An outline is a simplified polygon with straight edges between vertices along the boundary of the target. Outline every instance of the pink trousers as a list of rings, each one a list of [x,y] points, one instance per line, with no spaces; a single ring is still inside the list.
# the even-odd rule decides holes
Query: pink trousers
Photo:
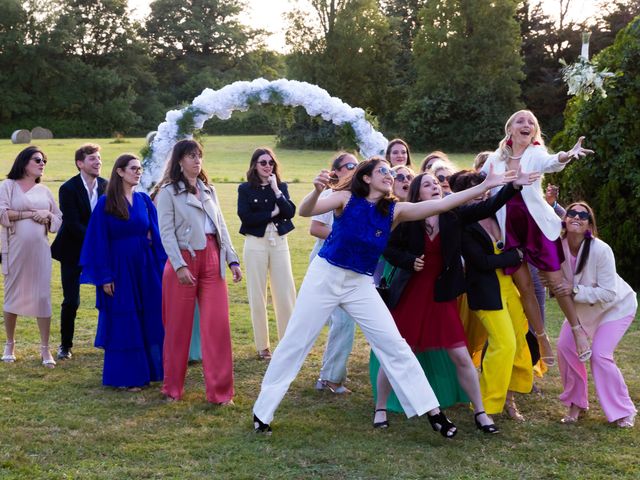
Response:
[[[234,393],[233,382],[233,368],[227,288],[225,281],[220,274],[219,249],[215,236],[207,235],[207,248],[195,252],[194,258],[184,249],[182,254],[189,270],[196,279],[195,285],[184,285],[179,283],[177,274],[168,260],[163,273],[162,292],[162,315],[165,332],[163,352],[164,381],[161,393],[179,400],[183,394],[193,324],[196,298],[199,304],[202,353],[202,361],[207,401],[214,403],[222,403],[232,399]]]
[[[614,361],[613,354],[616,347],[635,317],[632,315],[627,317],[600,325],[593,336],[591,364],[591,369],[598,399],[608,421],[612,422],[636,412],[635,407],[629,395],[628,390],[621,372]],[[561,329],[557,345],[559,367],[564,390],[560,396],[560,400],[567,406],[574,404],[583,409],[589,408],[588,393],[587,372],[585,364],[579,361],[573,336],[570,325],[565,321]]]

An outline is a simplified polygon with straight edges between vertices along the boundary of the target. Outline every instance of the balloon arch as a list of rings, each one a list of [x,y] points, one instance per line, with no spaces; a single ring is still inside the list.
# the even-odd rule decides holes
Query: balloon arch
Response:
[[[302,106],[310,116],[318,116],[337,125],[351,124],[360,152],[365,158],[383,154],[389,141],[365,119],[364,109],[351,107],[338,98],[330,96],[327,91],[317,86],[304,82],[282,79],[271,81],[260,78],[250,82],[244,81],[235,82],[215,91],[208,88],[195,98],[192,104],[184,109],[168,111],[164,122],[159,125],[157,133],[151,142],[142,164],[145,168],[141,184],[148,189],[161,177],[164,165],[173,146],[180,139],[191,138],[194,131],[201,128],[207,120],[215,116],[224,120],[229,119],[235,110],[246,111],[251,105],[269,103],[290,106]]]

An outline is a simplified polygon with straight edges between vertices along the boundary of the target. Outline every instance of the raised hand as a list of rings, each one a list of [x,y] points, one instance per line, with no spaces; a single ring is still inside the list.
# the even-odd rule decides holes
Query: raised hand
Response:
[[[516,171],[516,178],[513,182],[514,185],[519,186],[530,185],[541,177],[541,172],[524,172],[522,169],[521,164]]]
[[[331,176],[329,171],[323,168],[313,181],[314,187],[319,194],[327,188],[328,188],[331,181]]]
[[[568,159],[573,158],[578,159],[587,155],[588,154],[592,154],[595,152],[592,150],[583,148],[582,143],[584,140],[586,138],[582,135],[572,149],[567,152]]]
[[[494,170],[493,164],[490,164],[488,173],[481,185],[487,190],[513,181],[516,179],[516,172],[512,170],[507,171],[501,174],[495,173]]]

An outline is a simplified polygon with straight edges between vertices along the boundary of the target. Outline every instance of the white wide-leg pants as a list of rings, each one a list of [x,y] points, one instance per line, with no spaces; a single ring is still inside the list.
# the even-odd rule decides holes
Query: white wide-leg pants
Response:
[[[407,343],[400,335],[391,315],[376,290],[371,277],[331,265],[324,258],[316,257],[311,263],[301,287],[295,307],[284,336],[275,350],[263,380],[261,390],[253,409],[255,415],[264,423],[270,423],[290,384],[295,378],[327,319],[337,306],[341,306],[360,326],[386,374],[407,416],[422,415],[440,405],[419,363]]]

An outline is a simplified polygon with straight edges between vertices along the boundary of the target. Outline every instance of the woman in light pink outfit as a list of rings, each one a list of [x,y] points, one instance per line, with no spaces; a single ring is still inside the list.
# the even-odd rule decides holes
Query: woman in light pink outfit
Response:
[[[56,365],[48,348],[51,316],[51,255],[47,233],[57,231],[61,224],[62,216],[49,189],[40,183],[47,160],[45,155],[38,147],[29,146],[18,154],[6,179],[0,185],[0,223],[2,227],[2,269],[4,276],[4,318],[7,338],[2,357],[2,362],[11,363],[15,361],[15,329],[18,315],[36,317],[40,333],[40,355],[44,366],[51,369]]]
[[[630,397],[623,377],[613,358],[614,350],[633,320],[637,309],[636,293],[616,272],[614,255],[609,245],[597,238],[597,229],[593,210],[586,202],[577,202],[569,205],[564,219],[566,226],[562,241],[565,259],[562,265],[563,284],[550,287],[556,296],[572,296],[580,323],[572,328],[566,320],[562,326],[557,346],[560,371],[564,389],[559,399],[568,407],[567,415],[560,421],[564,423],[575,423],[582,411],[588,409],[588,388],[586,366],[579,360],[574,339],[575,331],[581,328],[592,341],[591,369],[598,398],[608,422],[616,422],[619,427],[633,427],[636,409]]]

